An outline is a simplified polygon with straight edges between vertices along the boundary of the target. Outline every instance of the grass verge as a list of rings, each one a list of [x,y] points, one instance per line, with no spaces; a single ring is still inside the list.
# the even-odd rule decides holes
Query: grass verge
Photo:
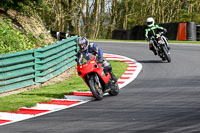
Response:
[[[74,76],[72,76],[69,80],[52,85],[46,86],[36,89],[30,91],[22,92],[24,93],[15,94],[3,97],[0,97],[0,111],[15,111],[21,107],[31,107],[35,106],[38,102],[47,102],[52,100],[50,99],[63,98],[65,94],[69,94],[73,92],[74,91],[89,91],[89,89],[82,79],[74,72]],[[110,61],[111,64],[113,68],[113,71],[118,78],[120,78],[127,68],[128,66],[128,64],[123,62],[117,61]]]

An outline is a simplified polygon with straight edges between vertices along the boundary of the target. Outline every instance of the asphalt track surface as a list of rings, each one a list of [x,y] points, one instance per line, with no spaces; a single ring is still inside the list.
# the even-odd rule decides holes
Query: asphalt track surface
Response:
[[[162,63],[159,58],[153,55],[150,50],[149,52],[147,43],[138,43],[130,44],[132,43],[102,42],[98,42],[99,47],[106,53],[116,54],[126,56],[136,60],[142,64],[143,68],[138,77],[131,83],[120,90],[120,94],[114,97],[108,96],[101,101],[94,101],[67,109],[41,116],[11,124],[2,126],[0,128],[0,133],[97,133],[101,132],[112,133],[200,133],[200,50],[200,46],[177,45],[175,44],[171,45],[171,53],[172,63]]]

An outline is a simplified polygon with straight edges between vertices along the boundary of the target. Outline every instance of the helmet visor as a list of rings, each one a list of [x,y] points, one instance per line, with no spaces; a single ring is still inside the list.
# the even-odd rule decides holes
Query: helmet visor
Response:
[[[149,25],[153,24],[153,22],[147,22],[147,25]]]
[[[84,44],[79,44],[80,49],[84,49],[85,48]]]
[[[87,48],[87,43],[85,38],[80,38],[78,42],[79,46],[81,50],[86,50]]]

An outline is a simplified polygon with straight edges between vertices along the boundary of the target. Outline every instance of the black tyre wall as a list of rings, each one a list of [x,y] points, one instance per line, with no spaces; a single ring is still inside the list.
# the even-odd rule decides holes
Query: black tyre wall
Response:
[[[144,40],[145,38],[145,28],[146,26],[142,25],[144,26],[136,26],[129,30],[113,30],[112,35],[112,39],[125,40]],[[176,40],[178,31],[179,23],[166,23],[162,24],[158,24],[161,26],[167,29],[167,33],[164,35],[170,40]],[[186,30],[187,36],[186,40],[192,41],[196,41],[196,35],[197,31],[196,28],[196,24],[193,22],[188,22],[187,25]]]
[[[195,22],[188,22],[187,25],[187,40],[190,41],[197,41],[197,30]]]

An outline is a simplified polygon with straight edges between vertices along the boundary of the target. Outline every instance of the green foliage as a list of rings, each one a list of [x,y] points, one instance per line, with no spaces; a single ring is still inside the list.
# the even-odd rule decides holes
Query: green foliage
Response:
[[[145,25],[146,18],[150,16],[154,17],[154,18],[158,24],[160,23],[164,23],[185,22],[195,22],[196,24],[200,24],[200,1],[198,0],[147,0],[135,0],[131,1],[131,0],[126,1],[124,0],[120,0],[122,1],[118,1],[116,11],[117,15],[115,29],[123,29],[123,23],[126,15],[127,17],[127,29],[130,29],[137,25]],[[127,4],[127,8],[126,6],[126,2],[130,2]],[[126,12],[126,8],[128,9]]]
[[[39,43],[31,33],[25,32],[21,32],[17,30],[11,25],[12,21],[13,20],[7,19],[6,20],[0,19],[0,50],[0,54],[6,54],[8,53],[20,51],[32,49],[35,47],[35,43]]]
[[[179,17],[180,15],[180,19],[176,21],[179,22],[197,22],[195,23],[200,24],[200,14],[198,13],[194,13],[196,12],[189,13],[185,10],[180,10]]]
[[[1,0],[0,3],[0,8],[2,8],[6,10],[11,9],[19,11],[23,11],[26,6],[31,6],[36,5],[34,6],[38,5],[36,6],[41,5],[39,4],[43,1],[41,0]]]

